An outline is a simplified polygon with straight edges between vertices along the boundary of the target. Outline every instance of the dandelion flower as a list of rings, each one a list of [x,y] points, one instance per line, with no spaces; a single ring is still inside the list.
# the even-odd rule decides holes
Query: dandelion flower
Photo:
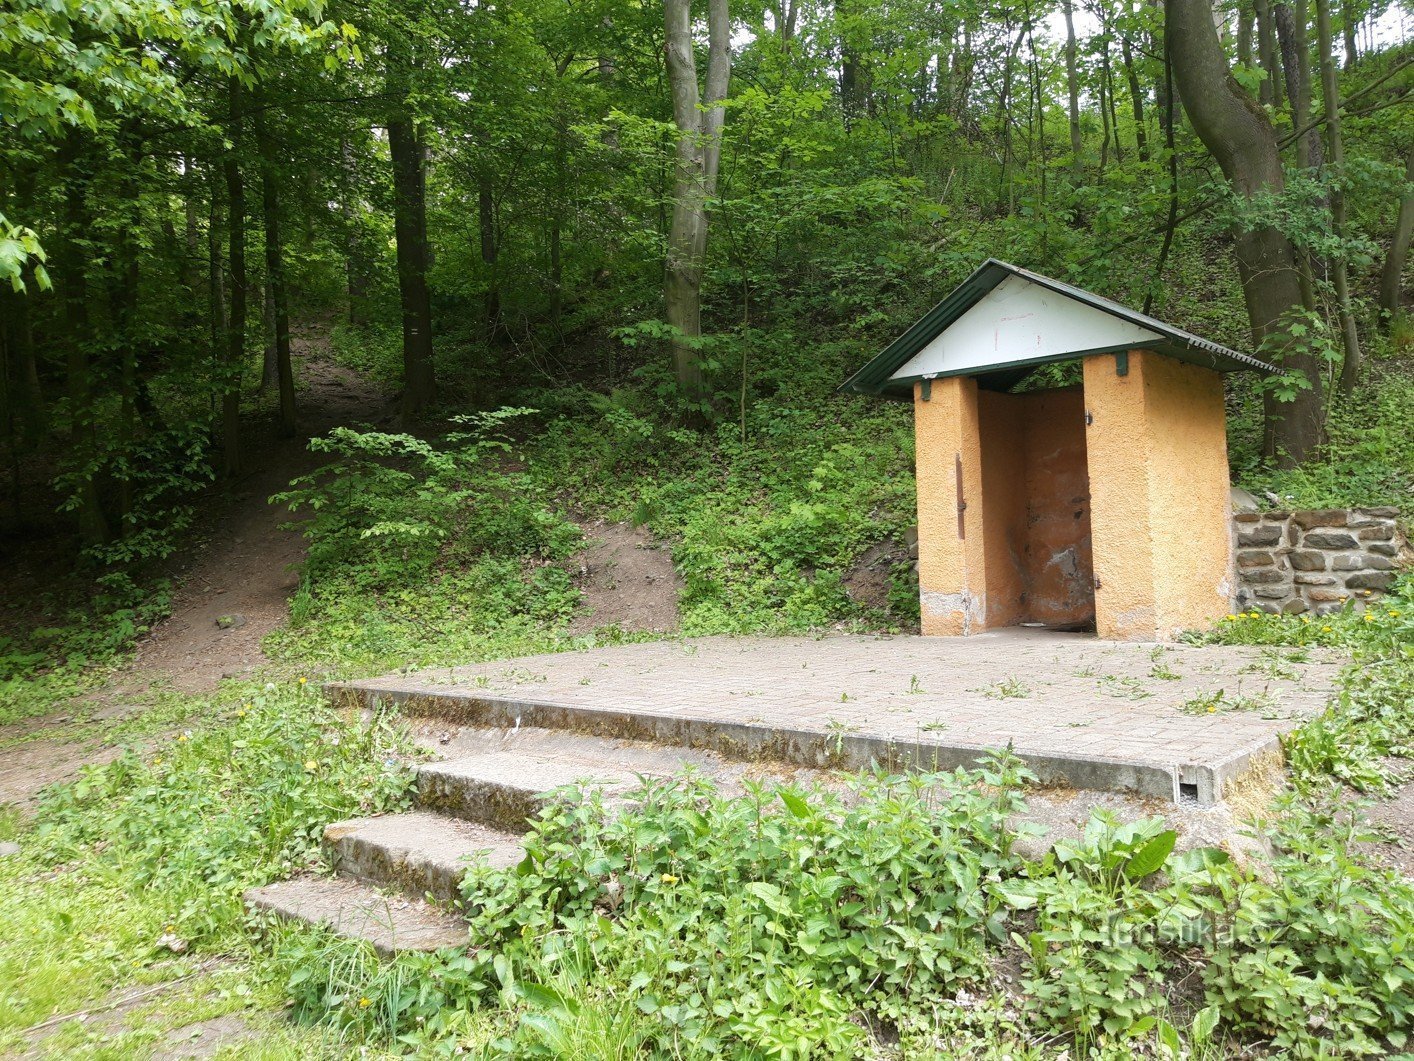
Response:
[[[358,1004],[360,1008],[366,1008],[372,1005],[372,1000],[367,997],[360,997]]]
[[[317,762],[314,760],[307,760],[304,765],[304,769],[308,772],[313,772],[317,770],[318,766]]]
[[[671,874],[664,874],[660,877],[662,882],[668,884],[674,884],[678,882],[679,878]]]

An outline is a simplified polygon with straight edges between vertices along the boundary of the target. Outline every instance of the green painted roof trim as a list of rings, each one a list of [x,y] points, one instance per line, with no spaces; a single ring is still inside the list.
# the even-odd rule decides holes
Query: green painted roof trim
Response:
[[[1147,348],[1182,361],[1225,372],[1248,370],[1272,375],[1277,369],[1259,359],[1234,351],[1090,292],[993,258],[989,259],[937,305],[842,385],[841,391],[906,399],[912,395],[912,380],[891,380],[895,372],[1005,279],[1012,274],[1162,336],[1164,340],[1148,344]],[[1007,362],[958,374],[1009,380],[1019,369],[1050,361],[1073,360],[1092,354],[1115,352],[1112,347],[1078,351],[1025,363]]]

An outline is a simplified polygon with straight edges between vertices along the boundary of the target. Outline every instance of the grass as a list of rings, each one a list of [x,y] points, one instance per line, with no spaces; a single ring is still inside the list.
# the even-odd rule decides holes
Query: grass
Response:
[[[184,702],[185,716],[201,723],[170,736],[144,757],[129,753],[108,766],[87,768],[78,780],[49,792],[32,823],[22,823],[12,809],[0,821],[21,847],[21,855],[0,859],[0,978],[25,989],[0,995],[0,1052],[15,1045],[25,1029],[61,1014],[80,1012],[118,988],[172,982],[190,973],[201,956],[233,954],[243,959],[229,991],[259,1009],[278,1008],[276,990],[257,962],[251,965],[240,891],[310,864],[322,825],[329,820],[403,806],[410,775],[398,764],[408,749],[396,726],[384,718],[348,720],[327,708],[309,684],[229,686],[215,701]],[[56,1055],[124,1056],[112,1042],[140,1046],[151,1028],[114,1033],[114,1042],[93,1041],[77,1026],[55,1040]],[[193,1003],[225,988],[184,987],[179,995]],[[289,1056],[309,1056],[295,1037]],[[280,1056],[277,1036],[270,1056]]]
[[[115,988],[175,982],[215,956],[230,963],[183,981],[121,1027],[66,1023],[53,1041],[56,1056],[126,1057],[151,1047],[165,1031],[220,1012],[267,1014],[289,1005],[299,1022],[266,1024],[265,1057],[316,1057],[397,1051],[517,1057],[1090,1056],[1213,1056],[1262,1043],[1291,1056],[1374,1054],[1404,1048],[1414,971],[1402,945],[1414,917],[1410,886],[1355,856],[1359,835],[1327,800],[1338,783],[1377,795],[1391,786],[1389,763],[1414,747],[1414,587],[1407,581],[1378,607],[1320,618],[1236,614],[1193,640],[1262,646],[1259,673],[1281,673],[1295,653],[1334,648],[1355,658],[1329,711],[1286,739],[1292,788],[1260,828],[1277,843],[1271,868],[1163,849],[1166,826],[1094,819],[1083,841],[1036,861],[1014,855],[1009,820],[1025,796],[1022,771],[1004,758],[985,772],[909,780],[861,775],[851,801],[820,789],[762,789],[735,801],[688,777],[648,787],[632,817],[607,815],[591,793],[553,805],[537,824],[523,872],[473,871],[464,886],[478,948],[387,962],[321,931],[276,925],[254,945],[238,898],[243,888],[318,865],[317,839],[324,822],[405,804],[407,748],[395,718],[342,718],[297,680],[228,686],[212,699],[160,694],[143,717],[105,725],[112,738],[156,743],[47,794],[33,823],[0,811],[0,838],[18,838],[23,854],[0,861],[0,982],[23,985],[0,999],[0,1051],[18,1049],[24,1028],[105,1000]],[[610,630],[575,639],[564,632],[578,596],[567,568],[579,536],[564,514],[577,504],[645,524],[676,541],[689,632],[888,628],[906,622],[916,589],[901,579],[887,608],[859,606],[845,592],[850,567],[866,546],[902,531],[911,505],[906,416],[837,402],[809,412],[762,400],[748,415],[747,429],[684,437],[631,393],[592,401],[588,416],[558,420],[551,409],[465,424],[466,437],[434,448],[403,436],[345,434],[330,444],[331,470],[297,487],[291,500],[313,506],[311,561],[287,627],[267,644],[283,668],[347,675],[585,646],[623,636]],[[0,704],[16,717],[57,702],[65,671],[32,660]],[[1122,698],[1149,696],[1145,680],[1097,676],[1097,689]],[[1157,654],[1150,681],[1172,678]],[[1030,692],[999,682],[995,696]],[[1213,710],[1250,706],[1226,697]]]

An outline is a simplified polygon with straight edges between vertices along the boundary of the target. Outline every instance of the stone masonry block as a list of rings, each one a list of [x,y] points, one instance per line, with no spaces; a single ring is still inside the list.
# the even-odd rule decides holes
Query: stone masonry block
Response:
[[[1332,549],[1352,549],[1357,547],[1357,542],[1351,534],[1343,532],[1317,530],[1308,532],[1303,537],[1302,544],[1309,548]]]
[[[1301,571],[1321,571],[1325,569],[1326,562],[1324,554],[1316,550],[1294,550],[1288,556],[1289,563],[1294,570]]]
[[[1381,525],[1365,527],[1358,532],[1359,541],[1389,541],[1394,539],[1394,528],[1392,524],[1386,523]]]
[[[1312,585],[1316,586],[1329,585],[1335,585],[1337,580],[1334,576],[1319,573],[1297,572],[1293,577],[1295,582],[1300,585]]]
[[[1238,533],[1238,547],[1260,547],[1276,545],[1281,542],[1283,535],[1283,529],[1279,526],[1264,525]]]
[[[1397,557],[1399,551],[1398,546],[1391,542],[1376,542],[1368,544],[1365,548],[1369,554],[1385,557]]]
[[[1236,563],[1239,568],[1247,568],[1269,566],[1274,562],[1274,556],[1270,551],[1256,550],[1244,550],[1237,554]]]
[[[1277,584],[1273,585],[1260,585],[1253,587],[1254,596],[1267,600],[1282,600],[1292,595],[1292,587],[1288,584]]]
[[[1351,511],[1348,525],[1352,527],[1363,527],[1382,522],[1392,521],[1399,517],[1399,510],[1392,506],[1380,506],[1355,509]]]
[[[1312,587],[1304,593],[1308,600],[1315,602],[1343,602],[1349,598],[1349,593],[1336,588],[1324,587]]]
[[[1292,520],[1303,529],[1309,529],[1317,527],[1342,527],[1347,525],[1348,515],[1347,509],[1329,509],[1327,510],[1314,510],[1298,511],[1293,513]]]
[[[1241,523],[1255,523],[1260,521],[1263,516],[1260,512],[1244,512],[1235,512],[1232,517],[1234,522]]]
[[[1287,614],[1300,614],[1308,611],[1308,604],[1303,600],[1299,598],[1295,598],[1286,602],[1282,607],[1282,611]]]
[[[1282,582],[1286,580],[1286,574],[1274,568],[1245,569],[1240,576],[1243,581],[1250,585],[1266,584]]]
[[[1392,571],[1365,571],[1352,574],[1346,578],[1345,583],[1347,589],[1356,590],[1386,590],[1392,586],[1396,579],[1396,573]]]

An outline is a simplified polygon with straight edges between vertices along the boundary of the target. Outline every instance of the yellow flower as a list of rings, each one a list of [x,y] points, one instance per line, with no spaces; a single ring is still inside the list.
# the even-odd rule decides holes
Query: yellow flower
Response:
[[[188,736],[185,732],[176,737],[177,742],[184,742],[188,740]]]
[[[1232,621],[1236,619],[1236,615],[1232,614],[1228,614],[1225,618],[1227,622],[1228,621]]]
[[[164,763],[162,757],[158,757],[153,760],[153,766],[155,767],[160,766]]]
[[[1374,617],[1372,613],[1367,612],[1364,617],[1364,620],[1367,622],[1373,621]]]
[[[1208,713],[1216,713],[1216,705],[1211,705],[1211,703],[1208,707]]]
[[[317,770],[319,764],[314,760],[307,760],[304,765],[304,769],[308,772],[313,772]]]
[[[372,1000],[366,997],[360,997],[358,1004],[360,1008],[366,1008],[372,1005]]]
[[[1301,622],[1309,624],[1310,620],[1310,616],[1301,616]]]
[[[1326,625],[1322,627],[1323,632],[1332,632],[1332,626]]]
[[[664,874],[660,877],[662,882],[668,884],[674,884],[678,882],[679,878],[670,874]]]
[[[307,682],[307,677],[301,676],[298,680],[299,685],[305,685]]]
[[[1400,613],[1396,610],[1390,610],[1388,613],[1389,617],[1394,618],[1398,617]]]

